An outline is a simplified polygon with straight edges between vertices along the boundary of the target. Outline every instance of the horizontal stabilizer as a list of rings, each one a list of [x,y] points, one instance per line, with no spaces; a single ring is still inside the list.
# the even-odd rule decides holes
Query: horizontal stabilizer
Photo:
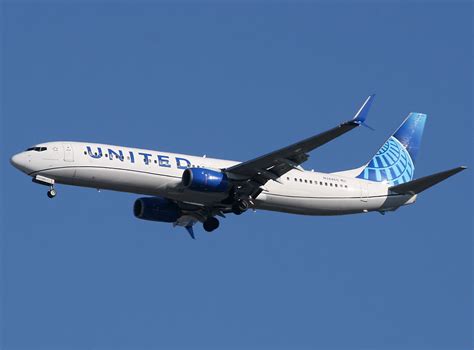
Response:
[[[394,186],[390,187],[389,190],[401,194],[417,194],[427,189],[448,178],[466,169],[465,165],[456,168],[431,175],[427,176],[411,181]]]

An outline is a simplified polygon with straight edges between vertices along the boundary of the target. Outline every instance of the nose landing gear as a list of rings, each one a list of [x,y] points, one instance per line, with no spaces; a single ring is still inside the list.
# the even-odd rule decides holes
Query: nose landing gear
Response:
[[[57,193],[55,189],[54,188],[55,180],[41,175],[37,175],[31,180],[35,183],[47,186],[49,186],[50,189],[48,190],[47,195],[49,198],[53,198],[55,197]]]
[[[53,198],[55,197],[57,193],[55,189],[53,189],[55,188],[51,186],[50,190],[48,190],[47,195],[49,198]]]

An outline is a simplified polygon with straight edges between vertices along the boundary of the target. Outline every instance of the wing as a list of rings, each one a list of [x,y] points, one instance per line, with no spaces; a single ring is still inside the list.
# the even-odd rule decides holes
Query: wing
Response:
[[[256,198],[261,191],[260,187],[270,180],[278,181],[278,178],[292,169],[298,169],[299,165],[306,161],[310,157],[307,153],[319,147],[353,129],[361,125],[363,125],[375,95],[370,95],[365,101],[356,114],[352,119],[341,124],[336,127],[324,132],[288,146],[251,160],[236,165],[222,170],[227,174],[227,176],[235,181],[242,181],[239,190],[240,194],[249,196]]]

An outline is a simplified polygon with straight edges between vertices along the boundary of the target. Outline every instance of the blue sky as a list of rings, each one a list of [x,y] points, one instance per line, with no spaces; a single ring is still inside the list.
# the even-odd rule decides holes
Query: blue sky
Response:
[[[464,164],[472,167],[472,2],[391,2],[379,5],[374,2],[236,3],[72,2],[29,3],[8,1],[2,5],[1,102],[1,264],[1,348],[10,349],[472,349],[472,173],[471,169],[424,193],[415,205],[384,216],[378,214],[338,217],[303,217],[261,211],[225,219],[216,233],[208,234],[199,229],[197,241],[192,241],[183,230],[134,219],[131,206],[137,195],[59,186],[57,198],[48,201],[45,190],[9,165],[9,156],[39,142],[57,140],[85,140],[240,160],[249,159],[327,129],[352,116],[367,94],[378,93],[367,122],[376,130],[360,128],[313,152],[305,167],[327,172],[356,167],[367,161],[409,112],[424,112],[429,116],[416,167],[416,177]]]

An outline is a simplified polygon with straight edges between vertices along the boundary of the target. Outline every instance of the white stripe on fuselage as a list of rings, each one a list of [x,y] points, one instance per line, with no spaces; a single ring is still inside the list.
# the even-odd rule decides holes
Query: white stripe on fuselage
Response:
[[[228,195],[224,193],[205,193],[188,190],[181,186],[181,178],[185,165],[217,170],[235,165],[240,162],[217,159],[102,144],[63,141],[41,144],[49,149],[45,152],[31,152],[28,174],[34,176],[39,174],[53,179],[58,183],[142,194],[153,196],[163,196],[171,199],[207,205],[217,204]],[[335,215],[377,210],[389,210],[414,201],[414,197],[388,194],[388,184],[367,181],[335,174],[328,174],[310,171],[291,170],[280,178],[281,183],[269,181],[263,186],[263,190],[255,202],[255,207],[268,210],[309,215]],[[68,145],[73,152],[66,152]],[[109,157],[116,154],[124,157]]]

